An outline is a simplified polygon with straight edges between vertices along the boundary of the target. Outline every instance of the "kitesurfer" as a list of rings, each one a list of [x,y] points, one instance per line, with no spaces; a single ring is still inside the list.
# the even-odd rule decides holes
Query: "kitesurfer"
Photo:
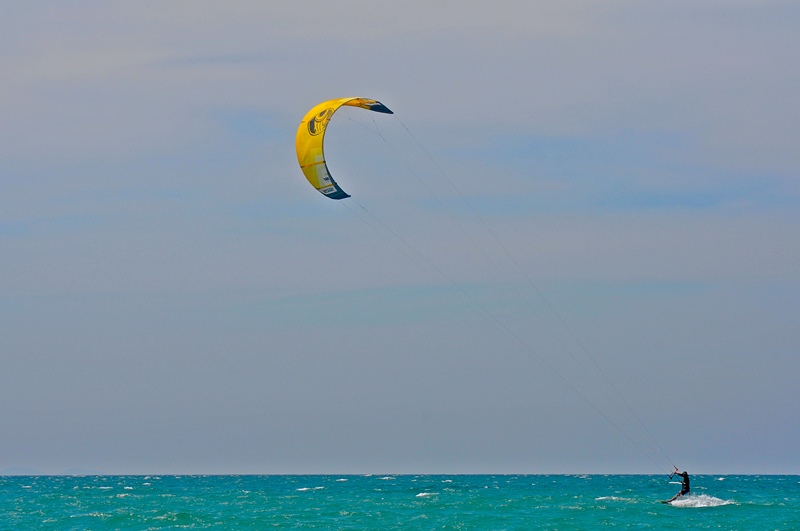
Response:
[[[684,496],[690,492],[690,481],[688,473],[685,471],[679,473],[677,467],[676,467],[673,475],[676,475],[682,477],[682,484],[680,492],[673,497],[665,503],[669,503],[680,497]]]

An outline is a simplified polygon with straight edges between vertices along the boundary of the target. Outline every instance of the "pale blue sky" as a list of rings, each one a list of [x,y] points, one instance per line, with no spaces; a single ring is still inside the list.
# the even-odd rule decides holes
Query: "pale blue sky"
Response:
[[[799,473],[800,223],[800,34],[800,9],[795,2],[746,1],[490,2],[425,0],[378,6],[373,2],[16,2],[0,6],[0,426],[0,471],[143,473],[659,472],[672,462],[695,473]],[[331,171],[354,200],[334,202],[312,190],[297,167],[293,138],[302,115],[321,100],[348,96],[377,98],[397,113],[392,117],[349,108],[335,115],[326,144]],[[612,384],[646,425],[630,424],[618,399],[607,394]]]

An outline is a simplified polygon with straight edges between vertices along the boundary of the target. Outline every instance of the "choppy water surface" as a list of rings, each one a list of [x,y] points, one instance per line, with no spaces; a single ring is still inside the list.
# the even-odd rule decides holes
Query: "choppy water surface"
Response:
[[[651,529],[800,529],[800,476],[692,476],[692,494],[668,506],[659,502],[677,493],[680,483],[671,483],[665,476],[563,475],[419,475],[323,476],[0,476],[0,529],[110,529],[262,529],[266,528],[317,529],[590,529],[604,527]]]

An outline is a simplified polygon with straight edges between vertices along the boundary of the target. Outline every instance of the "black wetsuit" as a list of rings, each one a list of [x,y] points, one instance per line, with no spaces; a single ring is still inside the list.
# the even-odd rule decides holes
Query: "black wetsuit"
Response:
[[[682,487],[680,493],[680,495],[684,495],[689,493],[690,491],[690,481],[688,473],[685,472],[678,474],[675,474],[683,478]]]

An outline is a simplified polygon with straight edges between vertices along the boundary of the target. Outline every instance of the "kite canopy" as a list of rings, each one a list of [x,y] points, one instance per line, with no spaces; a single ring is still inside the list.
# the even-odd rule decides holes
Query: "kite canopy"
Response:
[[[328,170],[323,151],[323,144],[326,128],[333,114],[342,106],[352,106],[387,114],[394,114],[387,107],[375,100],[351,97],[325,101],[315,106],[307,113],[301,122],[297,132],[296,141],[296,147],[298,162],[305,176],[312,186],[331,199],[343,199],[349,197],[332,178]]]

